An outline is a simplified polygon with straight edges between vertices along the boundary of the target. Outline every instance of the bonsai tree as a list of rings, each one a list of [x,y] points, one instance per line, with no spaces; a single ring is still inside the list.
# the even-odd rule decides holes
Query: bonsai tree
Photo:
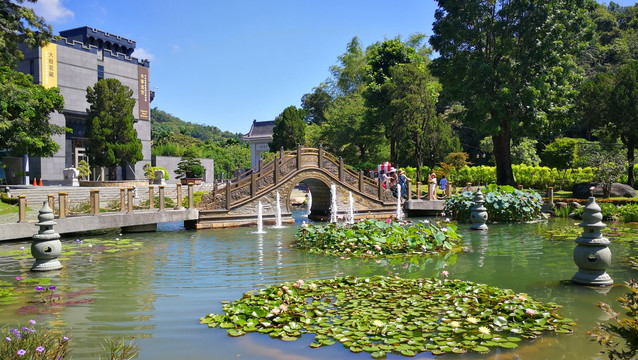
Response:
[[[195,157],[193,153],[189,151],[186,151],[178,164],[178,168],[174,171],[176,175],[176,179],[189,178],[202,178],[205,172],[205,168],[201,165],[201,161]]]
[[[90,166],[86,160],[81,160],[78,164],[79,177],[84,180],[87,180],[91,174]]]

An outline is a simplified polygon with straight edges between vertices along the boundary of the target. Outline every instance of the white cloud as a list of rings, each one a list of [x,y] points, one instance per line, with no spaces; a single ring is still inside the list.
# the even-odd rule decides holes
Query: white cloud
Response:
[[[66,8],[61,4],[60,0],[40,0],[31,6],[37,15],[44,17],[47,22],[62,23],[66,22],[74,17],[74,13],[70,10]]]
[[[154,56],[154,55],[142,48],[136,48],[133,53],[132,56],[137,58],[140,59],[144,59],[153,60]]]

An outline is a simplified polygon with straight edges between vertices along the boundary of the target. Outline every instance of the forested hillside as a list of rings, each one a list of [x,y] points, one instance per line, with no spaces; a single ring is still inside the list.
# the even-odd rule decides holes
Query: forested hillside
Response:
[[[198,157],[215,159],[215,178],[219,178],[223,172],[225,177],[232,176],[235,170],[250,167],[250,151],[247,144],[241,138],[241,134],[221,130],[214,126],[191,123],[181,119],[155,107],[151,111],[152,154],[164,156],[182,156],[188,149]]]

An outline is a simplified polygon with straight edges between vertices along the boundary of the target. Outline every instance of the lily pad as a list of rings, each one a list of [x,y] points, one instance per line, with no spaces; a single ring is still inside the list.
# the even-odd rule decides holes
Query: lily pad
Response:
[[[249,292],[236,301],[222,305],[224,314],[209,314],[199,321],[210,327],[214,325],[228,330],[230,336],[239,336],[247,332],[259,332],[286,341],[298,340],[305,333],[317,334],[311,348],[339,344],[353,352],[366,352],[379,359],[389,353],[413,356],[425,350],[435,354],[451,353],[462,354],[470,350],[483,353],[495,348],[515,348],[522,338],[534,338],[545,333],[572,332],[573,323],[556,312],[558,305],[552,303],[544,304],[527,295],[486,285],[458,280],[422,279],[406,279],[378,276],[367,278],[358,278],[349,276],[316,281],[287,283]],[[534,317],[522,315],[527,309],[535,309]]]

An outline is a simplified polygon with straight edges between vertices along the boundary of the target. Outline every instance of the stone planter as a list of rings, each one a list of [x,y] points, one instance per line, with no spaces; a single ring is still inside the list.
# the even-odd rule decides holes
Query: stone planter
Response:
[[[180,180],[182,185],[186,185],[190,184],[195,185],[201,185],[202,179],[200,178],[183,178],[181,179]]]

